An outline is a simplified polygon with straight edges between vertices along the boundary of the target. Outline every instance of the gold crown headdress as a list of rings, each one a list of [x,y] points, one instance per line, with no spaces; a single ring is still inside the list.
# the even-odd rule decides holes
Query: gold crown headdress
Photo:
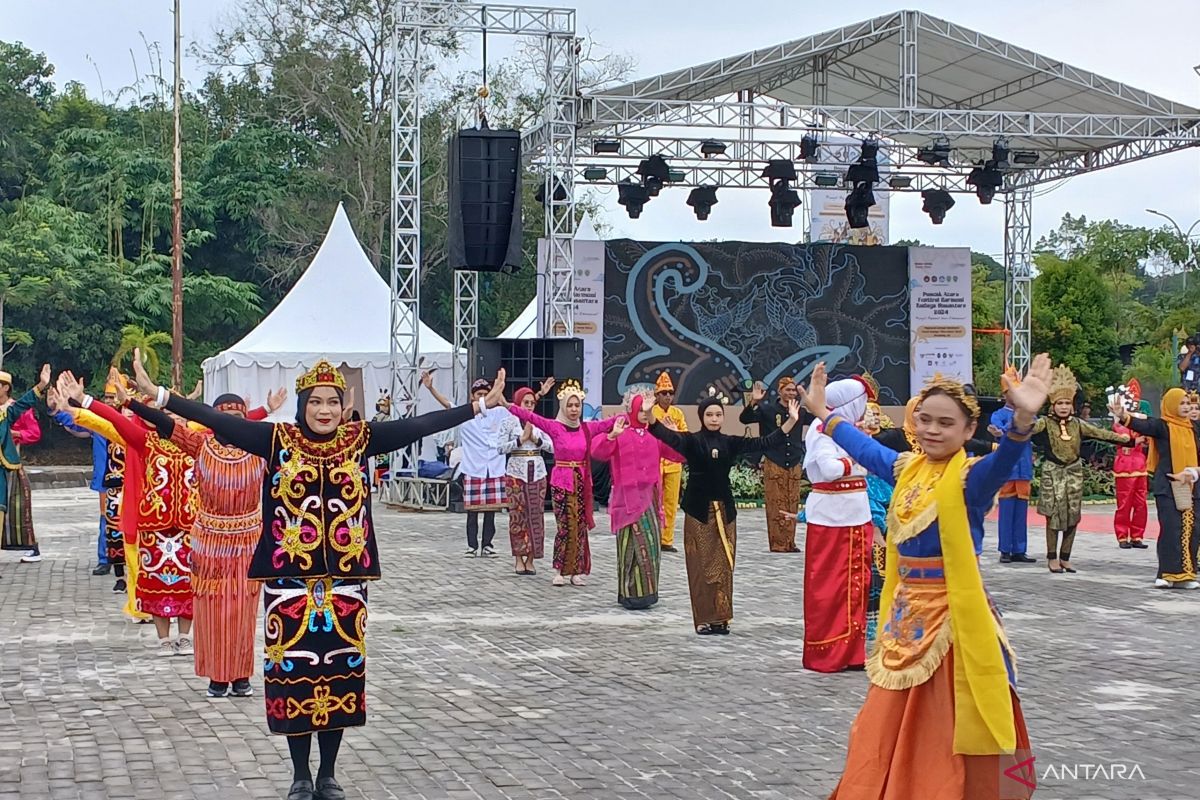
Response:
[[[298,393],[321,386],[333,387],[345,393],[347,386],[344,376],[335,366],[323,358],[309,370],[301,375],[296,381],[296,389]]]
[[[931,394],[935,392],[947,395],[959,403],[967,410],[969,417],[973,420],[978,420],[981,413],[980,407],[977,400],[974,396],[967,393],[962,382],[946,377],[938,373],[927,382],[918,395],[919,399],[918,406]]]
[[[572,396],[578,396],[581,401],[586,398],[586,393],[579,382],[574,379],[568,379],[561,383],[556,395],[557,399],[561,402]]]
[[[1071,369],[1063,363],[1053,369],[1048,398],[1051,404],[1062,400],[1073,401],[1077,391],[1077,380]]]
[[[864,371],[857,379],[861,381],[865,386],[867,390],[868,400],[874,402],[878,400],[880,387],[877,381],[871,373]]]

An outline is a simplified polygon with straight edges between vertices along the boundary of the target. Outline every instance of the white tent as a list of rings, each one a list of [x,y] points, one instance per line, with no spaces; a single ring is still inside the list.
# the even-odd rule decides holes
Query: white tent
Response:
[[[227,391],[245,396],[251,405],[264,404],[268,391],[284,385],[293,397],[295,378],[323,357],[342,368],[356,395],[355,407],[370,419],[381,390],[390,387],[390,290],[362,249],[342,206],[338,207],[324,241],[306,271],[272,312],[237,344],[203,363],[205,398],[210,401]],[[418,346],[422,367],[436,369],[435,385],[446,397],[452,397],[452,344],[420,322]],[[418,412],[440,409],[424,389],[419,391]],[[294,403],[290,400],[276,417],[280,420],[294,419]]]

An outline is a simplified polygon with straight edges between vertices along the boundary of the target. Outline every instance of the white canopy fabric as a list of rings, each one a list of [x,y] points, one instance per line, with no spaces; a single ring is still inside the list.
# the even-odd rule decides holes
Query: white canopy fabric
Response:
[[[264,404],[268,392],[283,385],[294,395],[294,380],[323,357],[343,369],[355,395],[355,407],[370,420],[381,391],[390,387],[390,290],[361,247],[343,207],[339,204],[323,243],[314,258],[292,289],[258,326],[230,348],[203,363],[205,396],[208,401],[225,392],[240,394],[253,406]],[[435,370],[435,385],[446,397],[452,397],[452,344],[421,322],[418,345],[422,367]],[[441,407],[422,388],[418,400],[418,413],[435,410]],[[295,404],[289,401],[275,418],[283,421],[294,417]]]

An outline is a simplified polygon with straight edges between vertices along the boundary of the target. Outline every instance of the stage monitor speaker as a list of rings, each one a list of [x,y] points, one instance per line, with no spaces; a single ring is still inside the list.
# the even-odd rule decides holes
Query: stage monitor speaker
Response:
[[[575,338],[544,338],[520,339],[475,338],[469,348],[469,363],[472,367],[471,380],[481,377],[493,377],[500,368],[506,369],[506,393],[510,399],[517,389],[527,387],[536,391],[547,377],[554,377],[559,384],[568,379],[583,383],[583,340]],[[556,413],[556,403],[553,390],[550,396],[542,401],[537,410],[539,414],[553,418]]]
[[[451,269],[496,272],[515,272],[520,268],[523,258],[522,245],[520,132],[515,130],[493,130],[484,128],[459,131],[450,139],[448,166],[449,187],[448,232],[448,258]]]

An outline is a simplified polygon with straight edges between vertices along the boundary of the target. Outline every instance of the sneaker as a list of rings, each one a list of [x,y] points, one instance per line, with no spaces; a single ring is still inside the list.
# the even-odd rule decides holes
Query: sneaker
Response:
[[[582,575],[573,575],[570,579],[571,585],[576,586],[585,586],[587,582],[586,576]]]
[[[176,653],[175,642],[169,638],[159,639],[156,646],[157,652],[159,657],[173,657]]]
[[[498,557],[494,548],[490,546],[487,546],[482,549],[481,553],[481,557],[492,558]]]
[[[93,570],[91,574],[94,576],[104,576],[110,574],[111,570],[111,564],[98,564]]]
[[[229,684],[215,681],[210,681],[207,691],[207,696],[211,698],[223,698],[227,696],[229,692]]]
[[[19,559],[21,563],[37,563],[43,560],[39,550],[35,549],[30,551]]]
[[[1170,582],[1162,578],[1157,578],[1154,582],[1155,588],[1170,588],[1171,586]]]
[[[471,558],[477,557],[478,554],[476,550],[472,549],[468,549],[464,554],[464,557]]]
[[[127,583],[124,578],[120,578],[115,581],[112,591],[115,593],[125,593],[127,590]]]
[[[189,656],[194,654],[193,642],[189,636],[181,635],[176,640],[174,644],[174,651],[175,655],[185,656]]]
[[[1188,581],[1178,582],[1174,584],[1174,588],[1180,589],[1191,590],[1200,589],[1200,582],[1193,580]]]
[[[231,695],[235,697],[249,697],[253,695],[253,688],[249,679],[238,679],[233,682],[231,690]]]

